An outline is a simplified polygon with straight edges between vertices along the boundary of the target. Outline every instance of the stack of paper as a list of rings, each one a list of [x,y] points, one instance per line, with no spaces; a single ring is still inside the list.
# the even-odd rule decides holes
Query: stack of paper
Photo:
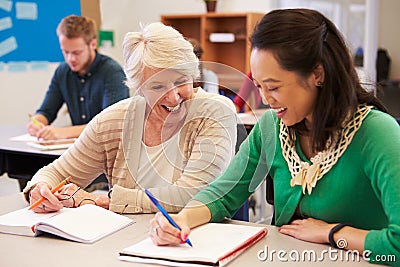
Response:
[[[60,139],[52,140],[38,140],[37,137],[29,135],[30,134],[24,134],[22,135],[21,135],[10,138],[11,141],[17,141],[26,142],[29,146],[42,150],[50,150],[65,149],[69,147],[75,142],[77,138]]]
[[[48,150],[65,149],[69,147],[75,142],[76,138],[72,138],[71,139],[67,139],[47,140],[43,140],[32,142],[30,142],[26,143],[30,146],[37,148],[41,150]]]

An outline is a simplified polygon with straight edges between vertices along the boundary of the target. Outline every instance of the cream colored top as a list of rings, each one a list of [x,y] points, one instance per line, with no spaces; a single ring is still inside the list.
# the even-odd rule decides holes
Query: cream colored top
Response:
[[[184,160],[185,160],[179,152],[178,137],[180,135],[176,134],[171,138],[158,146],[146,146],[142,141],[137,179],[137,183],[141,188],[162,187],[172,183],[172,178],[175,170],[182,170],[184,166]]]

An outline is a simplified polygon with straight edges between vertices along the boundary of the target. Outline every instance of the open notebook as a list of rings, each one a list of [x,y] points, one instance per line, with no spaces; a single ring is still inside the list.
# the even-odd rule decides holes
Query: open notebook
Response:
[[[26,208],[22,209],[0,216],[0,233],[30,236],[36,236],[44,232],[56,235],[73,241],[85,243],[93,243],[104,237],[113,233],[133,223],[133,221],[127,217],[115,213],[106,209],[88,203],[77,208],[64,208],[57,212],[49,213],[36,213]]]
[[[262,226],[256,226],[216,223],[209,223],[193,229],[189,237],[194,247],[184,244],[173,246],[158,246],[153,244],[150,237],[132,246],[126,248],[121,251],[119,258],[120,260],[144,263],[179,266],[224,266],[235,258],[242,252],[263,238],[267,233],[267,229]]]
[[[69,147],[74,143],[77,138],[58,139],[54,140],[37,140],[37,138],[28,134],[25,134],[21,135],[10,138],[11,141],[19,141],[26,142],[29,146],[42,150],[52,150],[65,149]]]

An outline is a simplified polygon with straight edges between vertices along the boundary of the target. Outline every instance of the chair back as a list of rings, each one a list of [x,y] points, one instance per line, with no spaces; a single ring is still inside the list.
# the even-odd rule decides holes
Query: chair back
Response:
[[[245,221],[249,221],[249,202],[247,199],[246,201],[237,211],[232,217],[232,219]],[[247,137],[247,131],[244,125],[242,124],[237,124],[237,139],[235,152],[237,153],[241,144]]]

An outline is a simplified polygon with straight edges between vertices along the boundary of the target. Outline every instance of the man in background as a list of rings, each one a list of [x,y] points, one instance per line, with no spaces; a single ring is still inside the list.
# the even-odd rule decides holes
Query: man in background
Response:
[[[43,102],[39,109],[37,110],[33,120],[28,123],[27,128],[28,133],[39,138],[46,139],[58,139],[78,137],[90,120],[101,111],[110,105],[129,97],[129,89],[124,83],[125,79],[125,75],[122,68],[117,62],[110,58],[97,52],[97,32],[95,23],[92,19],[80,16],[71,15],[62,19],[57,28],[57,33],[60,45],[65,61],[59,65],[54,74]],[[72,126],[62,128],[51,126],[51,124],[56,118],[58,112],[65,102],[72,122]]]

